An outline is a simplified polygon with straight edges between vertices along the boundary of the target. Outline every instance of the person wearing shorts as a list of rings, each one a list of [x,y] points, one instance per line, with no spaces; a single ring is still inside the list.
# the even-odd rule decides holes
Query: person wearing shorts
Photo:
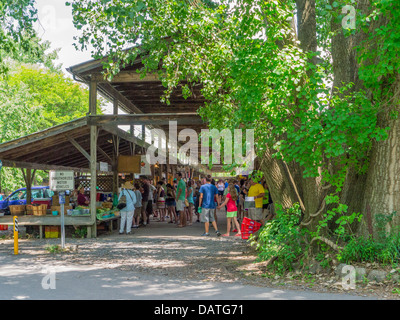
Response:
[[[216,208],[215,201],[215,197],[218,197],[218,203],[219,199],[218,191],[217,187],[211,183],[211,176],[208,175],[206,178],[206,183],[200,187],[199,194],[200,192],[199,205],[199,209],[201,209],[200,216],[200,221],[205,224],[205,231],[202,236],[209,236],[209,226],[211,222],[218,237],[222,234],[218,230],[217,224],[215,220],[214,212]]]
[[[249,218],[256,221],[260,221],[263,226],[265,222],[265,214],[263,208],[263,199],[265,192],[264,188],[263,187],[260,183],[258,183],[251,179],[250,186],[248,193],[248,197],[250,197],[254,198],[255,206],[256,207],[249,208],[248,211],[248,218]]]
[[[222,235],[223,237],[227,237],[230,235],[231,225],[232,220],[233,220],[236,227],[237,233],[235,236],[241,236],[240,226],[237,219],[237,200],[239,196],[234,185],[233,184],[229,184],[227,190],[228,188],[228,192],[226,195],[224,202],[219,205],[218,209],[226,205],[227,209],[227,214],[226,212],[227,220],[227,233]]]

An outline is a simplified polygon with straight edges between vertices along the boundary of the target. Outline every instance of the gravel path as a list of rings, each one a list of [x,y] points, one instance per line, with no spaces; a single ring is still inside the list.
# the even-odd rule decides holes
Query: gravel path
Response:
[[[60,239],[21,239],[19,243],[20,253],[17,257],[13,255],[13,240],[0,240],[0,263],[6,261],[27,269],[47,265],[59,266],[70,265],[116,271],[146,275],[146,277],[166,277],[171,280],[192,281],[198,281],[202,283],[219,282],[217,283],[248,285],[281,289],[314,291],[324,293],[347,293],[337,285],[337,281],[326,276],[315,276],[311,282],[309,278],[295,279],[272,277],[264,277],[262,264],[254,263],[256,256],[253,248],[244,240],[239,237],[217,237],[212,228],[210,228],[211,237],[201,237],[204,230],[204,224],[194,222],[192,226],[180,228],[166,222],[157,222],[152,220],[149,226],[135,229],[132,235],[119,235],[117,230],[111,233],[104,232],[95,239],[88,239],[66,238],[66,245],[69,250],[61,253],[49,253],[46,247],[60,244]],[[395,298],[399,295],[391,295],[388,291],[377,292],[369,290],[355,291],[348,293],[362,297]],[[224,212],[218,212],[218,219],[220,231],[225,234],[226,228]],[[7,273],[2,267],[2,275]]]

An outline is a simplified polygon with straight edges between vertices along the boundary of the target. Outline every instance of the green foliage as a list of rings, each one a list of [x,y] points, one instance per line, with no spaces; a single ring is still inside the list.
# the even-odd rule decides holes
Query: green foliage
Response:
[[[301,212],[297,203],[293,207],[285,211],[280,208],[277,208],[276,218],[267,222],[260,230],[258,234],[258,238],[256,242],[254,241],[253,237],[249,239],[256,248],[258,252],[258,259],[261,261],[265,261],[276,257],[276,260],[274,264],[277,272],[282,272],[292,269],[292,263],[297,260],[300,255],[304,252],[305,245],[304,240],[305,230],[299,228],[299,223],[301,215]]]
[[[340,9],[352,0],[316,1],[318,52],[304,52],[295,36],[293,26],[293,13],[296,8],[295,1],[223,0],[212,6],[193,5],[194,1],[156,0],[116,1],[77,0],[72,2],[75,27],[83,32],[77,40],[76,47],[84,49],[89,42],[94,48],[93,57],[110,56],[104,64],[106,76],[110,78],[140,56],[143,63],[140,73],[159,73],[165,90],[162,100],[168,103],[172,91],[181,90],[184,97],[190,97],[193,85],[201,83],[201,92],[207,101],[198,111],[213,129],[255,129],[256,154],[262,159],[267,149],[274,157],[298,164],[303,177],[319,177],[322,184],[331,185],[334,190],[324,199],[329,209],[318,219],[317,228],[311,236],[323,235],[334,221],[335,236],[340,240],[353,231],[351,226],[362,218],[361,214],[349,212],[347,206],[341,203],[340,196],[349,168],[362,175],[368,171],[370,151],[374,142],[386,139],[389,128],[379,126],[378,117],[385,109],[384,101],[391,97],[386,86],[393,84],[399,68],[399,50],[400,20],[397,0],[371,0],[373,19],[386,19],[390,22],[374,30],[371,18],[357,11],[357,30],[344,30],[339,26],[343,15]],[[359,75],[366,87],[362,89],[352,83],[343,83],[337,88],[330,87],[334,78],[332,62],[332,37],[340,31],[346,36],[362,37],[364,31],[368,35],[358,56],[361,66]],[[263,231],[281,234],[270,223]],[[271,245],[260,252],[280,252]],[[182,81],[188,82],[182,89],[177,85]],[[287,260],[292,262],[292,254],[288,253]],[[292,232],[300,232],[296,226]]]
[[[396,214],[396,211],[391,214],[386,215],[382,214],[377,214],[375,218],[375,227],[377,231],[377,235],[375,237],[369,236],[365,236],[351,237],[339,254],[338,257],[341,262],[349,263],[354,262],[377,262],[385,264],[398,264],[400,261],[400,235],[398,227],[390,228],[390,231],[386,231],[386,226],[391,223],[393,218]]]
[[[39,130],[39,124],[42,120],[42,107],[35,103],[33,95],[29,92],[28,87],[24,84],[22,84],[18,87],[10,86],[8,82],[0,81],[0,143],[6,142]],[[24,182],[21,171],[15,168],[2,168],[0,173],[1,175],[1,184],[2,190],[12,191],[20,187],[24,186]]]
[[[49,42],[42,42],[38,37],[33,25],[37,20],[37,10],[35,7],[35,0],[0,0],[0,76],[6,74],[9,70],[9,63],[6,58],[8,57],[19,62],[42,63],[48,67],[52,65],[51,61],[55,53],[48,54],[44,53],[49,49]]]
[[[384,244],[374,241],[371,237],[367,237],[359,236],[351,239],[346,245],[342,251],[338,254],[338,258],[340,262],[348,263],[355,262],[393,262],[393,260],[387,261],[387,256],[388,252],[383,249],[386,249]]]
[[[0,143],[16,139],[47,128],[85,116],[88,110],[89,96],[88,90],[65,76],[61,72],[37,65],[27,64],[21,64],[10,60],[8,74],[0,83]],[[13,168],[1,168],[1,190],[10,192],[25,185],[21,171]],[[35,177],[39,184],[47,174],[41,171],[37,171]],[[103,100],[99,100],[98,111],[101,115]]]
[[[58,254],[62,253],[66,251],[66,249],[61,249],[63,248],[59,245],[47,245],[45,248],[49,253],[54,254]]]
[[[186,1],[113,1],[81,1],[73,1],[74,25],[84,33],[78,40],[78,47],[84,48],[90,42],[95,48],[94,57],[101,57],[108,54],[109,58],[105,65],[105,74],[110,77],[143,52],[148,54],[142,58],[144,66],[139,72],[159,72],[166,89],[162,99],[168,103],[169,94],[177,88],[177,84],[184,79],[189,83],[182,89],[185,97],[190,96],[190,86],[199,81],[202,85],[202,93],[208,102],[198,111],[210,124],[210,128],[247,128],[256,130],[256,153],[262,157],[266,147],[276,150],[274,156],[300,164],[306,177],[320,175],[318,168],[326,166],[327,160],[342,166],[359,165],[361,170],[365,170],[365,159],[372,142],[386,138],[386,129],[377,127],[376,117],[380,105],[371,103],[364,91],[354,92],[351,83],[338,88],[338,94],[332,95],[328,83],[332,76],[331,66],[327,63],[313,64],[311,58],[315,53],[302,52],[294,38],[291,24],[295,7],[293,2],[239,0],[236,4],[229,0],[221,1],[216,6],[192,5]],[[332,16],[332,8],[318,11],[318,22],[328,34],[322,35],[328,51],[330,36],[325,18]],[[334,6],[337,10],[342,2],[336,1]],[[130,45],[134,47],[129,50],[122,50]]]
[[[87,228],[85,227],[77,227],[74,232],[72,236],[75,238],[85,238],[87,235]]]
[[[368,37],[358,49],[360,53],[359,60],[361,64],[360,77],[368,88],[374,88],[377,95],[376,99],[382,98],[388,92],[382,92],[383,85],[387,86],[394,82],[396,75],[400,69],[400,58],[399,54],[400,48],[400,3],[396,0],[372,0],[371,3],[374,9],[370,15],[364,18],[362,27],[368,32]],[[391,22],[383,24],[371,30],[366,28],[374,26],[374,22],[383,20]],[[375,50],[368,50],[372,43]]]
[[[25,64],[17,66],[10,74],[7,80],[10,86],[20,90],[27,89],[33,97],[33,105],[37,105],[42,106],[42,118],[39,122],[40,129],[44,129],[55,125],[60,124],[85,116],[88,111],[89,94],[88,90],[64,75],[63,73],[55,71],[35,65],[29,65]],[[101,106],[103,101],[100,100],[98,106],[98,113],[102,114]]]
[[[0,143],[20,137],[39,130],[38,124],[43,120],[42,114],[43,108],[35,102],[34,97],[29,91],[27,85],[23,84],[17,87],[11,85],[7,82],[0,82],[0,112],[1,116],[0,121]]]

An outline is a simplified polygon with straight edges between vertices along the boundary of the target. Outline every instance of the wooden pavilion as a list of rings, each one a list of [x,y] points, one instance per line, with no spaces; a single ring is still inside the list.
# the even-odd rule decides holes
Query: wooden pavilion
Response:
[[[90,173],[90,198],[95,200],[98,173],[100,162],[107,163],[113,175],[113,192],[118,189],[118,176],[117,165],[119,155],[143,155],[150,146],[145,137],[146,128],[159,128],[168,134],[170,121],[176,121],[178,131],[189,128],[200,134],[202,129],[207,129],[207,125],[197,113],[197,109],[205,102],[198,87],[194,89],[194,96],[185,100],[180,93],[174,93],[171,97],[169,106],[161,102],[159,97],[163,94],[164,87],[156,75],[151,75],[141,78],[135,70],[141,67],[140,60],[125,68],[110,81],[104,80],[102,64],[102,60],[92,60],[66,69],[73,75],[75,80],[87,84],[90,92],[89,110],[86,117],[47,129],[0,145],[0,158],[4,166],[27,168],[27,185],[30,189],[31,170],[70,170]],[[211,170],[202,165],[199,159],[196,163],[183,166],[177,161],[152,166],[152,173],[155,177],[157,167],[158,178],[164,177],[173,177],[175,172],[183,170],[186,175],[192,177],[202,174],[212,174]],[[91,217],[66,217],[65,225],[82,225],[88,227],[88,237],[96,237],[96,201],[90,201]],[[98,93],[113,103],[113,114],[105,115],[98,115],[96,111]],[[39,225],[60,225],[59,217],[33,217],[28,217],[32,219],[24,224]],[[134,135],[134,126],[141,126],[141,136]],[[122,125],[129,125],[131,129],[128,133],[118,127]],[[119,110],[123,110],[124,114],[119,114]],[[19,222],[23,224],[25,217]]]

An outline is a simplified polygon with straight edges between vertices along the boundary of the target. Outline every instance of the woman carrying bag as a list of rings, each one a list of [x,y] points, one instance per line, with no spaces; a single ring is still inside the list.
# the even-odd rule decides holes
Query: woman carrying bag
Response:
[[[129,182],[127,182],[121,186],[122,190],[119,196],[118,201],[119,203],[117,207],[120,208],[120,214],[121,218],[119,234],[124,234],[124,229],[126,229],[126,234],[131,234],[131,231],[134,214],[135,211],[136,197],[135,193],[132,191],[133,185]],[[124,202],[120,200],[124,198]]]

